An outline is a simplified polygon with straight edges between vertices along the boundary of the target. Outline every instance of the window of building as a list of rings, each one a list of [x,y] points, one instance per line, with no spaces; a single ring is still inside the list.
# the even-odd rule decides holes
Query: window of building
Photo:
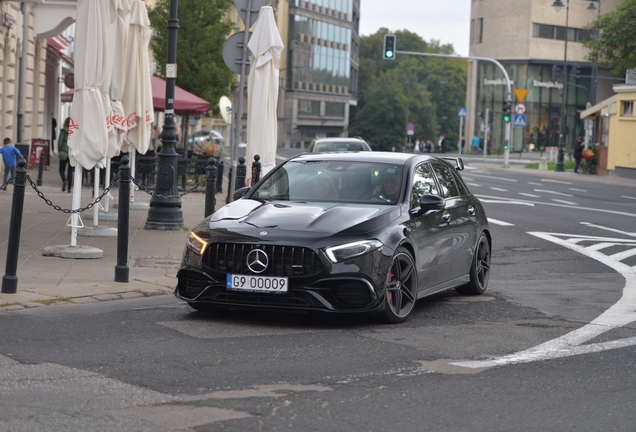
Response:
[[[298,116],[315,117],[320,117],[320,101],[308,100],[302,99],[298,99]]]
[[[591,32],[583,29],[572,28],[570,27],[566,29],[566,27],[535,23],[533,23],[533,37],[558,40],[565,40],[567,35],[567,41],[581,42],[592,38]]]
[[[480,18],[471,20],[470,39],[470,44],[481,44],[483,41],[483,18]]]
[[[345,103],[330,102],[326,102],[325,107],[325,117],[333,117],[344,118],[345,114]]]
[[[625,117],[634,117],[634,101],[623,101],[622,104],[622,116]]]

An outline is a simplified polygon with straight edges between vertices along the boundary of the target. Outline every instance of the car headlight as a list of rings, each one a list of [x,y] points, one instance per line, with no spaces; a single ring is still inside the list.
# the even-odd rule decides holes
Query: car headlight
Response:
[[[326,254],[333,263],[339,263],[350,259],[373,251],[383,246],[383,243],[378,240],[367,240],[365,241],[360,241],[337,246],[330,247],[325,249]]]
[[[202,256],[209,243],[208,240],[205,239],[191,231],[187,239],[187,247],[195,253]]]

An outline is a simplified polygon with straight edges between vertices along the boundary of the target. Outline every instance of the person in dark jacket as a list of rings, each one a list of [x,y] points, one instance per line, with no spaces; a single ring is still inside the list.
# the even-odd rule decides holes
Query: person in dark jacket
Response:
[[[574,173],[578,174],[578,170],[580,166],[582,157],[582,153],[584,149],[584,137],[580,136],[577,138],[577,142],[576,143],[575,141],[573,154],[575,161]]]
[[[70,122],[70,116],[65,120],[59,135],[58,141],[59,167],[59,173],[63,183],[62,188],[63,192],[67,190],[67,183],[68,185],[68,192],[70,193],[72,187],[74,168],[70,165],[68,155],[69,151],[68,144],[68,134]]]

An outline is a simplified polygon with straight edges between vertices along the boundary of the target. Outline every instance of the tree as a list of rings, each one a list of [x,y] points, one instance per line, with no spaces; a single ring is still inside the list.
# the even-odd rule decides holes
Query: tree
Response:
[[[212,110],[218,113],[218,99],[227,92],[233,82],[233,72],[229,70],[223,62],[222,53],[223,45],[234,25],[228,18],[228,12],[231,6],[231,0],[180,0],[178,7],[179,27],[177,41],[177,84],[182,88],[210,102]],[[170,0],[159,0],[155,8],[147,10],[154,33],[150,45],[157,61],[159,75],[165,78],[164,66],[167,56],[168,32],[166,27],[169,14]]]
[[[358,106],[351,109],[350,131],[351,135],[359,135],[371,142],[375,149],[382,150],[400,149],[404,143],[406,123],[411,121],[415,126],[414,138],[435,140],[440,133],[445,135],[450,143],[458,140],[458,124],[457,109],[465,105],[466,77],[466,62],[462,60],[409,56],[397,54],[396,59],[391,61],[382,59],[383,36],[391,31],[384,28],[374,34],[360,38],[360,63],[358,89]],[[425,52],[451,54],[455,52],[451,44],[442,45],[438,40],[426,42],[417,34],[403,30],[395,33],[397,37],[397,50],[402,51]]]
[[[629,69],[636,68],[636,0],[625,0],[617,9],[601,16],[587,28],[598,36],[583,43],[590,49],[587,58],[610,70],[617,75],[622,75]]]

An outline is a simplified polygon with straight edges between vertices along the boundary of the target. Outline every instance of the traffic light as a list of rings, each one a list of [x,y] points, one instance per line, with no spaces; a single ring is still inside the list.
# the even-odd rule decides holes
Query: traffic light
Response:
[[[512,103],[509,101],[504,101],[503,104],[502,108],[503,116],[502,118],[504,123],[509,123],[511,120],[511,107]]]
[[[395,60],[396,40],[396,35],[386,34],[384,37],[384,42],[383,59]]]
[[[494,119],[494,114],[496,114],[492,111],[489,111],[489,116],[488,121],[489,123],[493,123]]]

